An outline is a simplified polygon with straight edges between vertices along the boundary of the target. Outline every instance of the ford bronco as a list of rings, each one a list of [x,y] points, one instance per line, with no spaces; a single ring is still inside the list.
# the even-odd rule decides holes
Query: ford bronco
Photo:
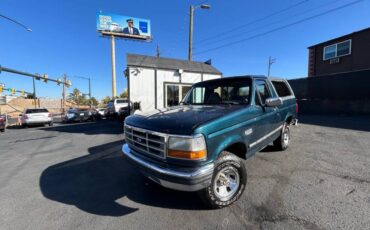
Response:
[[[125,120],[124,127],[125,143],[122,148],[123,155],[133,164],[139,168],[142,173],[155,182],[167,188],[184,191],[198,191],[206,204],[213,208],[219,208],[227,206],[236,201],[241,195],[246,187],[247,179],[246,167],[243,161],[249,158],[270,144],[281,150],[287,149],[290,141],[290,126],[297,123],[297,106],[294,94],[287,81],[280,79],[273,79],[262,76],[242,76],[238,77],[230,77],[195,83],[184,98],[180,105],[159,110],[146,114],[128,116]]]

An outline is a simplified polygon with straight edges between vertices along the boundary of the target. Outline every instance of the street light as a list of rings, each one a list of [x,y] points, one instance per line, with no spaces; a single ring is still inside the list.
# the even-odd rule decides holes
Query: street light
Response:
[[[0,14],[0,17],[2,17],[22,27],[27,30],[27,31],[32,32],[32,29],[19,22],[4,15]]]
[[[193,17],[195,9],[202,8],[200,9],[205,9],[209,10],[211,7],[212,6],[205,4],[201,4],[203,5],[195,6],[190,6],[190,11],[189,13],[190,17],[189,34],[189,45],[188,56],[188,60],[191,61],[192,59],[192,55],[193,31]]]

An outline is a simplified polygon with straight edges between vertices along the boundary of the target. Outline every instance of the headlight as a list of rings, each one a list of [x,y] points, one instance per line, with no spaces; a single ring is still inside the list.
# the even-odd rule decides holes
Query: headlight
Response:
[[[194,160],[200,160],[205,159],[207,155],[205,139],[204,139],[203,135],[200,134],[192,137],[169,137],[168,144],[168,150],[167,155],[170,157],[183,159]]]

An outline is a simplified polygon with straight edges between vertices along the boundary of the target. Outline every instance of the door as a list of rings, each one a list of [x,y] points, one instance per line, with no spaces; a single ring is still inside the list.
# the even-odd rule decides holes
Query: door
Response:
[[[255,124],[254,137],[255,141],[249,144],[249,148],[258,151],[260,150],[271,142],[271,138],[274,133],[270,133],[275,129],[276,125],[276,108],[266,107],[266,99],[272,95],[266,81],[262,79],[255,81],[255,101],[257,113],[255,114],[257,115]]]

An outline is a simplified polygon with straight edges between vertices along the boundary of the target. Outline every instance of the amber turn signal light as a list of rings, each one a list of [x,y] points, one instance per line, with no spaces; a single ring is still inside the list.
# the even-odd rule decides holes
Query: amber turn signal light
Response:
[[[169,157],[185,159],[193,160],[197,160],[204,159],[206,156],[206,152],[205,150],[195,151],[189,151],[173,150],[169,149],[167,154]]]

